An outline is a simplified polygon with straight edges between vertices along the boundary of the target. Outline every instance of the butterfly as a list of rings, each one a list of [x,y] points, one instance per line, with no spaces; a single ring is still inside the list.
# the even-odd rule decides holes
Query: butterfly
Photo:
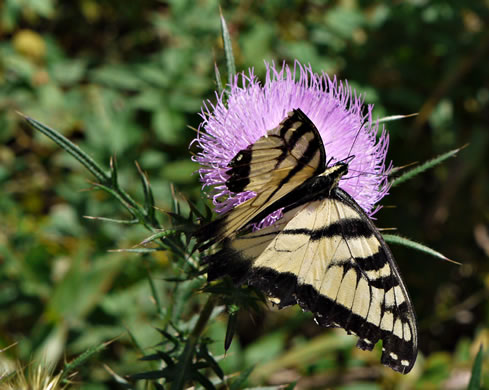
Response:
[[[357,347],[370,351],[378,341],[382,340],[382,363],[405,375],[413,368],[417,354],[417,330],[414,310],[396,264],[389,248],[368,216],[350,195],[338,186],[340,179],[348,173],[348,159],[327,166],[325,149],[320,135],[314,123],[299,109],[293,109],[278,126],[246,148],[238,152],[229,164],[227,187],[233,194],[252,190],[256,196],[238,205],[216,220],[201,227],[195,235],[201,251],[216,243],[223,242],[220,250],[204,258],[209,281],[228,276],[237,284],[248,284],[261,290],[280,308],[296,304],[313,314],[316,322],[323,327],[339,327],[358,337]],[[270,226],[257,230],[252,228],[268,215],[281,209],[283,217]]]

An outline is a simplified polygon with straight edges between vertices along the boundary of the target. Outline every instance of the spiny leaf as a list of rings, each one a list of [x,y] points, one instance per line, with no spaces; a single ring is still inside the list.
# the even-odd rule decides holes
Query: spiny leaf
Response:
[[[148,179],[146,175],[142,170],[137,162],[135,162],[136,167],[141,179],[145,201],[144,203],[146,212],[149,219],[154,227],[158,227],[158,222],[155,215],[155,205],[153,193]]]
[[[205,343],[201,344],[198,353],[198,357],[203,359],[211,369],[215,372],[218,377],[222,380],[224,379],[224,374],[222,370],[214,358],[209,352],[206,345]]]
[[[170,376],[170,370],[167,370],[168,366],[166,369],[160,370],[149,371],[141,373],[134,374],[129,377],[134,380],[139,380],[143,379],[150,380],[154,380],[164,378],[169,378]]]
[[[223,39],[225,55],[229,82],[232,83],[235,73],[236,75],[236,70],[234,57],[232,49],[232,43],[228,28],[224,16],[220,7],[220,17],[221,21],[222,39]]]
[[[454,156],[461,150],[468,146],[468,143],[466,145],[443,154],[437,157],[426,162],[415,168],[408,171],[402,175],[397,178],[393,179],[390,183],[392,187],[396,186],[429,169],[434,167],[449,158]]]
[[[210,390],[214,390],[216,389],[212,382],[199,372],[195,370],[192,373],[192,377],[202,385],[205,389]]]
[[[89,216],[83,216],[84,218],[94,220],[98,220],[106,222],[110,222],[114,223],[131,225],[134,224],[138,224],[139,222],[139,220],[138,219],[126,220],[121,220],[103,217]]]
[[[119,248],[121,249],[116,249],[108,250],[108,252],[119,253],[140,253],[144,254],[149,253],[153,253],[153,252],[165,250],[166,249],[160,248],[127,248],[129,249]]]
[[[95,354],[106,348],[112,341],[108,341],[110,342],[103,343],[97,346],[91,347],[69,363],[65,365],[63,370],[62,379],[66,379],[67,375],[75,370],[79,367]]]
[[[234,311],[229,313],[227,326],[226,331],[224,345],[225,351],[226,353],[231,345],[235,332],[237,324],[237,320],[238,316],[236,311]]]
[[[428,254],[436,257],[456,264],[461,266],[461,264],[455,261],[448,258],[442,254],[420,243],[416,242],[404,237],[396,235],[390,235],[384,234],[386,235],[382,235],[385,241],[389,243],[397,244],[405,246]]]
[[[417,113],[411,113],[413,114],[401,115],[394,115],[385,117],[378,119],[378,123],[382,123],[399,120],[411,117],[416,116],[419,114]]]
[[[84,166],[96,179],[102,183],[110,183],[110,178],[104,171],[91,157],[72,142],[54,129],[52,129],[38,121],[19,112],[17,113],[22,116],[31,127],[41,132],[70,154]]]
[[[135,208],[124,199],[119,192],[115,189],[107,185],[100,183],[91,183],[94,187],[98,188],[108,193],[117,199],[131,214],[135,216],[138,214]],[[143,217],[141,214],[141,218]]]
[[[157,328],[156,330],[162,334],[167,340],[161,343],[161,345],[163,345],[167,344],[167,341],[169,342],[173,345],[171,350],[167,352],[170,353],[170,354],[177,350],[180,344],[180,342],[178,338],[173,336],[169,333],[162,329]]]
[[[169,353],[166,353],[162,351],[157,351],[156,353],[149,355],[143,356],[145,357],[140,358],[141,361],[155,361],[160,360],[164,361],[167,366],[175,365]]]
[[[145,245],[160,238],[169,237],[167,236],[178,234],[179,232],[175,229],[166,229],[166,230],[156,233],[147,238],[137,245],[141,246]]]
[[[194,344],[188,341],[183,351],[178,360],[176,374],[174,379],[172,383],[171,390],[183,390],[185,383],[188,379],[192,364],[192,358],[194,354]]]

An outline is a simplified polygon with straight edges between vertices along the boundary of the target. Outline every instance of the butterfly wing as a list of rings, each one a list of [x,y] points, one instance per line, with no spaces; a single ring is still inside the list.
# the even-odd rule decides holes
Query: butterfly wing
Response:
[[[237,206],[220,218],[197,231],[196,236],[199,243],[206,243],[200,249],[205,249],[214,243],[233,235],[240,229],[250,223],[258,222],[272,212],[282,207],[277,201],[289,194],[308,179],[324,171],[326,165],[324,147],[317,129],[307,116],[299,109],[291,111],[277,128],[271,130],[253,144],[242,150],[233,158],[229,165],[229,178],[226,183],[229,191],[236,193],[248,191],[256,192],[256,196]]]
[[[210,280],[229,274],[236,283],[247,283],[264,291],[281,307],[297,303],[304,309],[312,312],[318,324],[328,327],[341,327],[360,338],[356,346],[370,351],[379,340],[383,341],[382,363],[402,373],[408,373],[413,366],[417,356],[417,332],[414,311],[396,265],[389,249],[373,224],[363,211],[350,196],[340,189],[334,187],[326,197],[300,205],[284,213],[284,217],[272,226],[225,241],[222,250],[204,259],[209,265],[208,275]]]

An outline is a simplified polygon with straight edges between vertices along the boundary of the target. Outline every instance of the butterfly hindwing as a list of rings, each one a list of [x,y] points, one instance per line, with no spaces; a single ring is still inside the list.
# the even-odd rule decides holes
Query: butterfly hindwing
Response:
[[[341,327],[360,338],[356,346],[370,351],[380,339],[383,343],[382,363],[402,373],[410,372],[417,356],[417,332],[414,311],[391,252],[378,231],[360,206],[344,191],[338,187],[338,181],[347,171],[347,165],[341,162],[321,170],[319,165],[325,161],[323,143],[315,146],[323,152],[314,152],[313,156],[319,156],[318,163],[310,168],[293,168],[292,162],[304,161],[303,155],[315,147],[309,145],[317,140],[317,129],[306,131],[294,141],[290,142],[296,133],[291,128],[302,128],[294,122],[301,119],[295,110],[279,127],[247,148],[252,152],[240,151],[231,164],[230,188],[240,189],[257,191],[257,212],[251,212],[253,205],[238,206],[218,223],[227,228],[238,225],[241,231],[226,231],[221,251],[203,258],[208,265],[208,279],[212,280],[229,275],[236,284],[246,283],[262,290],[280,307],[296,304],[313,313],[317,324],[328,327]],[[256,222],[253,218],[262,217],[282,207],[284,216],[274,224],[257,231],[250,231],[250,223]],[[229,223],[241,213],[246,215],[245,221]],[[288,161],[285,172],[280,172],[280,161]],[[302,144],[301,148],[295,147],[280,148],[281,141],[285,145]],[[269,145],[269,159],[257,151],[266,150]],[[275,139],[271,136],[281,131],[282,135]],[[259,168],[263,158],[266,164],[264,168]],[[286,120],[294,118],[293,125]],[[306,175],[298,176],[302,170]],[[237,165],[238,160],[245,163]]]
[[[224,216],[209,224],[197,232],[196,236],[199,242],[207,242],[203,248],[234,234],[240,229],[258,217],[268,208],[263,217],[278,209],[273,210],[268,207],[291,192],[308,179],[324,170],[325,164],[325,154],[320,135],[314,125],[301,110],[294,110],[280,124],[247,148],[240,151],[231,161],[227,172],[229,177],[225,184],[231,192],[238,193],[246,191],[252,191],[256,193],[255,197],[238,205]]]

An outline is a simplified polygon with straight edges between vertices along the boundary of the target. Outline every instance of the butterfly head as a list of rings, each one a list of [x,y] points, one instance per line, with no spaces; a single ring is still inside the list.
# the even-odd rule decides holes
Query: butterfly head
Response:
[[[329,169],[332,175],[334,182],[334,186],[338,185],[339,181],[344,175],[348,174],[348,163],[344,162],[339,162],[337,163],[331,167]]]
[[[348,174],[348,169],[350,162],[356,157],[353,155],[348,155],[350,156],[337,162],[326,169],[325,172],[326,173],[331,177],[333,181],[333,186],[331,187],[336,187],[338,184],[340,179],[344,176]]]
[[[341,178],[348,173],[348,163],[343,161],[339,161],[333,165],[326,168],[319,176],[325,178],[322,180],[326,180],[326,187],[331,189],[337,186]]]

